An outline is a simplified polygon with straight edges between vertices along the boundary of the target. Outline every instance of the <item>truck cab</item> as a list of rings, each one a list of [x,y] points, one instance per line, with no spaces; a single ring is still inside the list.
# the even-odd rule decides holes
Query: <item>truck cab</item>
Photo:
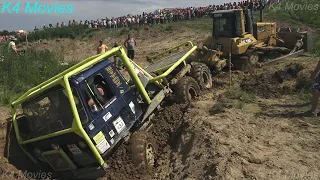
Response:
[[[155,139],[150,131],[153,123],[152,118],[166,97],[176,97],[178,103],[188,103],[201,92],[198,82],[191,76],[191,66],[186,60],[197,48],[190,42],[186,42],[158,54],[151,58],[155,61],[145,70],[129,59],[121,46],[113,48],[104,53],[93,56],[81,61],[62,72],[27,91],[11,104],[13,125],[17,141],[23,152],[35,163],[60,175],[65,179],[75,178],[96,179],[105,174],[108,167],[106,160],[110,160],[111,154],[122,144],[126,141],[133,163],[139,168],[151,168],[155,167],[156,145]],[[109,57],[118,56],[124,65],[125,69],[122,73],[110,62]],[[199,63],[194,67],[203,69],[208,76],[210,73],[204,64]],[[192,73],[197,78],[205,76],[201,73]]]
[[[142,110],[137,100],[134,89],[129,86],[124,78],[108,59],[105,59],[86,70],[72,76],[69,79],[70,88],[77,112],[73,109],[68,97],[68,90],[67,85],[60,80],[49,88],[42,92],[40,96],[35,96],[27,100],[22,103],[23,117],[18,119],[17,124],[19,131],[18,135],[22,143],[22,147],[27,154],[36,162],[42,164],[48,163],[54,171],[72,171],[77,174],[84,170],[96,171],[101,165],[99,159],[108,155],[110,150],[124,137],[129,133],[129,131],[142,114]],[[77,114],[79,117],[81,128],[77,128]]]

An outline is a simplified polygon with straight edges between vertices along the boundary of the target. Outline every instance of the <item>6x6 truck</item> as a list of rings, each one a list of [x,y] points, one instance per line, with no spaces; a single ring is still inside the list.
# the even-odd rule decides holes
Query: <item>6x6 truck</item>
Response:
[[[84,60],[33,88],[29,90],[11,104],[13,115],[13,124],[16,138],[23,152],[35,163],[39,164],[43,167],[47,166],[59,174],[67,177],[71,176],[77,178],[94,178],[100,171],[104,172],[108,166],[105,161],[117,146],[125,141],[129,141],[133,164],[140,168],[146,168],[154,166],[155,160],[156,144],[148,130],[152,127],[151,118],[164,100],[168,97],[173,97],[179,103],[187,103],[200,94],[201,90],[211,88],[212,84],[211,73],[208,67],[202,63],[187,62],[187,58],[198,48],[190,42],[186,42],[149,58],[153,63],[144,69],[129,59],[121,46],[114,48],[103,54],[93,56]],[[117,69],[109,59],[112,55],[120,58],[125,68],[126,74]],[[16,113],[21,107],[22,113]]]

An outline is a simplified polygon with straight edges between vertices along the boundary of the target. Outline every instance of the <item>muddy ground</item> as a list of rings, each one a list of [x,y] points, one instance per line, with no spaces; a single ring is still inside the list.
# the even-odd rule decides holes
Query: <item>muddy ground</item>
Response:
[[[158,140],[159,146],[159,158],[155,170],[146,174],[138,175],[136,169],[128,162],[122,158],[121,163],[117,162],[116,168],[112,168],[111,179],[171,179],[175,180],[186,179],[310,179],[320,179],[320,135],[320,122],[318,118],[305,117],[302,113],[309,109],[309,102],[301,99],[301,94],[296,94],[300,87],[292,86],[290,91],[281,91],[281,96],[271,96],[272,90],[267,98],[263,98],[271,88],[276,89],[282,86],[287,81],[297,84],[298,73],[309,68],[301,63],[289,61],[277,70],[267,72],[250,78],[256,82],[256,78],[260,79],[262,84],[271,77],[286,77],[281,81],[274,81],[265,92],[254,97],[251,103],[246,103],[240,108],[227,108],[223,112],[212,114],[212,109],[221,95],[218,88],[204,94],[187,109],[183,106],[173,105],[168,107],[157,115],[154,133]],[[126,157],[126,152],[123,148],[115,157]],[[247,85],[246,91],[257,92]],[[262,91],[262,89],[257,82],[256,87]],[[243,84],[247,83],[249,79],[245,78]],[[228,85],[226,76],[224,85]],[[220,78],[216,81],[224,81]]]
[[[253,95],[249,101],[244,101],[238,96],[237,103],[242,102],[242,106],[228,106],[222,111],[213,113],[212,109],[219,103],[221,98],[228,98],[224,92],[228,87],[228,73],[214,77],[215,88],[206,92],[189,106],[172,104],[165,107],[165,109],[156,115],[152,132],[158,143],[158,156],[155,169],[148,172],[142,172],[135,168],[131,161],[125,145],[120,147],[108,161],[111,166],[106,176],[99,179],[170,179],[174,180],[187,179],[310,179],[316,180],[320,178],[320,123],[319,118],[305,117],[302,113],[310,108],[309,100],[303,97],[309,92],[300,93],[298,84],[300,83],[299,78],[305,78],[313,67],[314,59],[306,57],[292,59],[288,59],[283,62],[259,69],[257,75],[253,76],[244,75],[238,72],[233,73],[233,87],[239,86],[232,91],[239,91]],[[12,157],[10,162],[1,155],[0,170],[0,175],[5,176],[7,172],[15,172],[10,178],[19,179],[19,170],[24,170],[22,166],[28,164],[25,157],[21,154],[21,157]],[[9,117],[7,109],[1,108],[1,153],[8,155],[5,144],[7,123],[3,117]],[[279,91],[285,85],[290,84],[290,90]],[[8,149],[15,152],[18,147],[14,146]],[[19,158],[23,163],[12,160]],[[22,165],[15,167],[12,163]]]

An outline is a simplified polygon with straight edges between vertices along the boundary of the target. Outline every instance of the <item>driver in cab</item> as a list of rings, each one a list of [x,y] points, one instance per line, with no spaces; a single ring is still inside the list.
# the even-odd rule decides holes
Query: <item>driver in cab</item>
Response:
[[[99,82],[100,82],[102,77],[98,75],[93,79],[89,80],[88,85],[89,85],[91,90],[92,90],[94,95],[99,102],[100,104],[104,105],[105,102],[106,104],[105,95],[106,95],[103,88],[100,84]],[[89,107],[91,107],[92,111],[99,111],[97,106],[93,99],[90,96],[90,100],[89,98],[88,103]]]

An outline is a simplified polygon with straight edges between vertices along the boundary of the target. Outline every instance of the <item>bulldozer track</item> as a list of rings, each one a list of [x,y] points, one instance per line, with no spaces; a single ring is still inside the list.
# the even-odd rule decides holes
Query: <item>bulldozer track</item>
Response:
[[[255,51],[253,50],[255,50],[262,53],[266,53],[267,51],[267,53],[271,52],[284,53],[289,53],[291,50],[287,48],[283,47],[277,47],[268,46],[264,47],[254,47],[251,49],[247,51],[247,52],[251,50]]]
[[[245,70],[253,71],[257,66],[260,67],[267,64],[281,60],[285,58],[293,57],[297,57],[298,56],[304,52],[304,50],[300,50],[293,53],[290,53],[291,50],[287,48],[283,47],[272,47],[269,46],[265,47],[252,47],[247,50],[241,57],[240,55],[240,60],[242,61],[239,65],[241,64],[242,68],[240,69]],[[259,59],[259,62],[256,64],[250,61],[250,56],[256,52],[265,56],[263,57],[266,58],[267,58],[270,53],[270,52],[274,54],[279,54],[279,57],[274,58],[270,59],[264,60]]]

